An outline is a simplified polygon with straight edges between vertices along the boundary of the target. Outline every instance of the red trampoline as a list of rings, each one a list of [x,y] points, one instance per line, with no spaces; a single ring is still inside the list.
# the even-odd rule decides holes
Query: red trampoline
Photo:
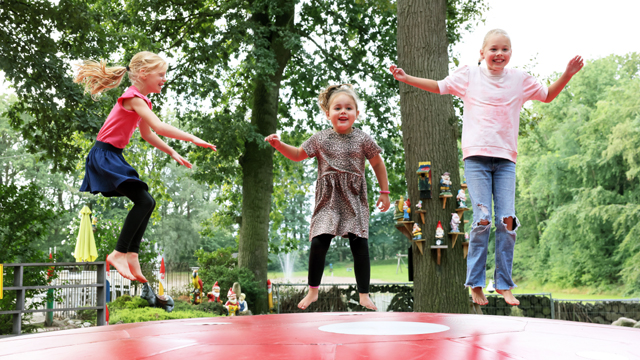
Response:
[[[168,359],[175,360],[228,358],[233,359],[432,359],[468,359],[472,360],[521,359],[564,359],[627,360],[640,359],[640,329],[517,317],[419,313],[372,313],[314,313],[190,319],[105,326],[20,336],[0,340],[0,359]]]

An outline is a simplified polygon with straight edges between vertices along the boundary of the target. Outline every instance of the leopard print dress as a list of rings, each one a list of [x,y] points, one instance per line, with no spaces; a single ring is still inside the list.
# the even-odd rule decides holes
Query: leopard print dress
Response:
[[[365,176],[365,160],[370,159],[379,154],[382,150],[369,135],[356,128],[349,134],[340,134],[329,128],[315,134],[302,144],[302,148],[310,158],[316,157],[318,165],[318,177],[316,182],[315,201],[315,207],[312,215],[310,229],[310,240],[319,235],[330,234],[347,238],[349,232],[368,240],[369,226],[369,207],[367,199],[367,186]]]

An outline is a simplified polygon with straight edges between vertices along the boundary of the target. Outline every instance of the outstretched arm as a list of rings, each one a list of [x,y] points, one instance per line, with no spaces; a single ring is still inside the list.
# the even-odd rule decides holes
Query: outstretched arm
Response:
[[[391,65],[390,70],[396,80],[403,82],[407,84],[433,93],[440,94],[440,90],[437,81],[429,79],[414,77],[409,75],[405,73],[403,69],[399,68],[395,65]]]
[[[195,145],[216,150],[215,146],[195,136],[178,129],[169,124],[163,123],[149,108],[145,101],[137,97],[130,99],[130,104],[134,111],[141,117],[142,121],[141,123],[145,123],[159,135],[194,143]]]
[[[143,139],[148,142],[153,146],[169,155],[180,164],[185,166],[188,168],[192,168],[192,164],[177,153],[174,149],[169,146],[152,131],[149,125],[145,122],[140,122],[140,132]]]
[[[376,175],[381,191],[389,191],[389,187],[386,168],[386,167],[379,153],[371,159],[369,161]],[[377,202],[376,201],[376,206],[381,212],[385,212],[389,209],[390,205],[389,194],[383,194],[381,193]]]
[[[579,71],[581,70],[584,65],[583,58],[580,56],[576,56],[569,62],[565,71],[558,80],[549,86],[547,98],[544,102],[548,103],[555,99],[568,83],[573,76]]]
[[[307,153],[301,148],[297,148],[293,146],[284,143],[280,141],[279,137],[275,134],[271,134],[265,138],[265,141],[269,142],[270,145],[280,152],[286,157],[291,160],[298,162],[308,158]]]

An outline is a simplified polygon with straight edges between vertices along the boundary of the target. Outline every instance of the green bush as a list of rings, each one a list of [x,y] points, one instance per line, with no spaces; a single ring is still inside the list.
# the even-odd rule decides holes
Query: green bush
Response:
[[[238,282],[241,286],[242,292],[246,294],[246,299],[249,309],[255,309],[255,304],[259,301],[266,301],[266,284],[262,284],[255,280],[254,274],[248,269],[237,267],[237,259],[232,258],[233,248],[223,248],[212,252],[207,252],[203,250],[196,251],[195,254],[198,258],[198,263],[200,267],[198,273],[204,284],[205,293],[210,292],[213,285],[216,281],[219,283],[222,298],[225,299],[228,291],[232,286],[234,282]],[[237,294],[238,298],[241,295]]]
[[[134,310],[139,308],[148,307],[148,301],[139,297],[132,297],[128,295],[124,295],[119,297],[114,301],[108,304],[109,310],[110,311],[121,309],[129,309]]]
[[[160,308],[143,307],[133,308],[130,304],[135,302],[136,297],[129,301],[125,301],[121,302],[128,305],[118,308],[110,306],[110,315],[109,324],[126,323],[131,323],[166,320],[211,317],[219,316],[211,311],[202,311],[207,308],[199,305],[195,306],[183,301],[175,301],[175,307],[173,311],[169,313]]]
[[[95,322],[97,318],[97,310],[93,309],[88,309],[84,310],[78,310],[77,313],[77,319],[87,321],[91,321]]]

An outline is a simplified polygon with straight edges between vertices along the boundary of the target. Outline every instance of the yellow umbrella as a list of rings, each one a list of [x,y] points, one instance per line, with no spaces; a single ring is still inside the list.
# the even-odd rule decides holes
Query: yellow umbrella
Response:
[[[74,255],[77,262],[93,262],[97,257],[97,251],[93,234],[90,217],[91,211],[88,206],[84,206],[81,211],[81,222]]]

